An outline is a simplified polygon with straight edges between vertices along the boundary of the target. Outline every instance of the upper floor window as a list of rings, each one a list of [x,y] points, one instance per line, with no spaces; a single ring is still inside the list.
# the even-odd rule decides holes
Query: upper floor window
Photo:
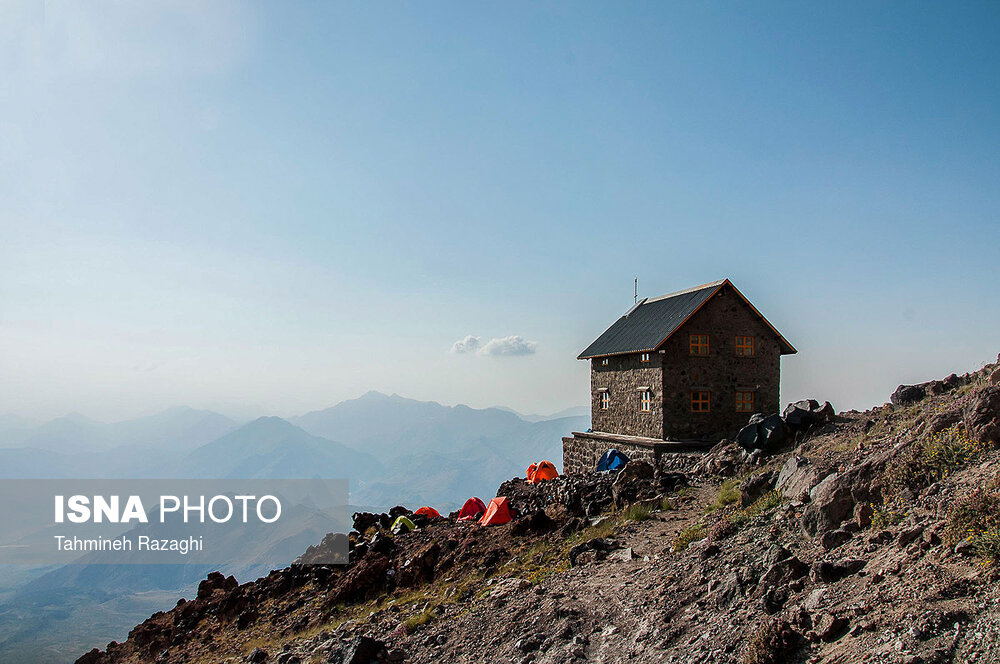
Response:
[[[603,366],[608,366],[610,361],[609,358],[602,358],[600,361],[600,365]]]
[[[645,352],[640,354],[640,361],[643,362],[650,362],[650,354],[649,352]]]
[[[739,357],[749,357],[754,355],[754,336],[735,336],[735,355]]]
[[[640,398],[640,410],[645,412],[651,411],[652,399],[652,390],[642,390]]]
[[[735,412],[751,413],[755,412],[754,401],[755,394],[753,391],[743,390],[736,391],[735,406]]]
[[[694,356],[705,356],[709,355],[709,335],[704,335],[692,334],[690,337],[690,354]]]
[[[600,408],[604,410],[608,409],[610,405],[610,396],[608,392],[600,392]]]
[[[705,413],[710,412],[710,392],[706,390],[695,390],[691,392],[691,412],[700,413]]]

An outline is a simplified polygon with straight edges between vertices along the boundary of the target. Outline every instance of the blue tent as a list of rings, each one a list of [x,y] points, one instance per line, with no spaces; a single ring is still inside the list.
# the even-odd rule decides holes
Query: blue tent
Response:
[[[601,458],[598,463],[596,469],[598,472],[603,471],[615,470],[623,466],[629,462],[629,458],[616,449],[609,449]]]

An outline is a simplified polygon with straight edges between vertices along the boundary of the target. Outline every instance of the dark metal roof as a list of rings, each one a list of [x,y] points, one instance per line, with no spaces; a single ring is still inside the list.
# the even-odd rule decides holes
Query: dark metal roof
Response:
[[[645,301],[619,319],[578,356],[578,360],[601,356],[655,350],[659,344],[668,337],[716,291],[724,282],[720,281],[684,291]]]
[[[733,285],[726,278],[719,281],[640,302],[620,318],[579,355],[577,359],[582,359],[639,352],[654,351],[678,329],[709,299],[725,284]],[[750,307],[778,337],[782,345],[782,353],[796,353],[795,349],[766,321],[734,286],[733,291],[739,294]]]

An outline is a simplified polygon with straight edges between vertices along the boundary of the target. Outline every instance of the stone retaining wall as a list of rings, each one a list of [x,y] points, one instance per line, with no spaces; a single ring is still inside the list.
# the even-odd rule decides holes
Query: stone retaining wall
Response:
[[[684,472],[696,464],[703,457],[704,452],[692,451],[685,452],[677,451],[668,443],[651,443],[604,439],[597,437],[575,436],[563,438],[563,474],[570,474],[590,472],[594,471],[599,460],[608,449],[617,449],[631,459],[644,460],[665,472]]]

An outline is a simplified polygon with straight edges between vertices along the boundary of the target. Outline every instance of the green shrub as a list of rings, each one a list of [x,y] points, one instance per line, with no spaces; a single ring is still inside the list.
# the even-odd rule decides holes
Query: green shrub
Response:
[[[798,645],[799,637],[789,623],[772,621],[763,625],[752,633],[747,641],[743,653],[742,664],[783,664],[788,661]]]
[[[901,507],[898,509],[891,505],[872,505],[871,529],[882,530],[896,525],[903,521],[906,516],[906,512]]]
[[[783,494],[777,490],[772,490],[761,496],[758,500],[745,510],[747,517],[751,518],[762,514],[768,510],[779,505],[783,502]]]
[[[741,480],[737,478],[733,478],[724,482],[719,488],[719,491],[714,502],[708,506],[707,511],[712,512],[722,509],[725,507],[739,502],[741,497],[740,488]]]
[[[964,539],[972,543],[977,554],[990,564],[997,564],[1000,560],[1000,475],[996,475],[993,480],[960,498],[949,510],[945,535],[946,542],[954,544]]]
[[[890,495],[895,495],[905,489],[917,492],[936,482],[941,480],[980,456],[988,447],[985,443],[969,438],[966,432],[958,425],[941,432],[932,434],[918,440],[907,448],[888,468],[885,475],[886,483]]]
[[[436,616],[429,609],[417,614],[411,616],[404,621],[403,626],[406,633],[409,634],[416,630],[416,629],[433,621]]]
[[[676,509],[676,507],[670,499],[665,497],[662,501],[660,507],[664,511],[668,511]]]
[[[627,508],[624,513],[624,519],[628,521],[645,521],[650,519],[652,514],[652,506],[647,504],[639,503],[634,503]]]
[[[705,538],[706,534],[704,526],[700,524],[693,524],[680,531],[675,539],[673,546],[673,551],[678,552],[683,551],[693,542],[701,540]]]

